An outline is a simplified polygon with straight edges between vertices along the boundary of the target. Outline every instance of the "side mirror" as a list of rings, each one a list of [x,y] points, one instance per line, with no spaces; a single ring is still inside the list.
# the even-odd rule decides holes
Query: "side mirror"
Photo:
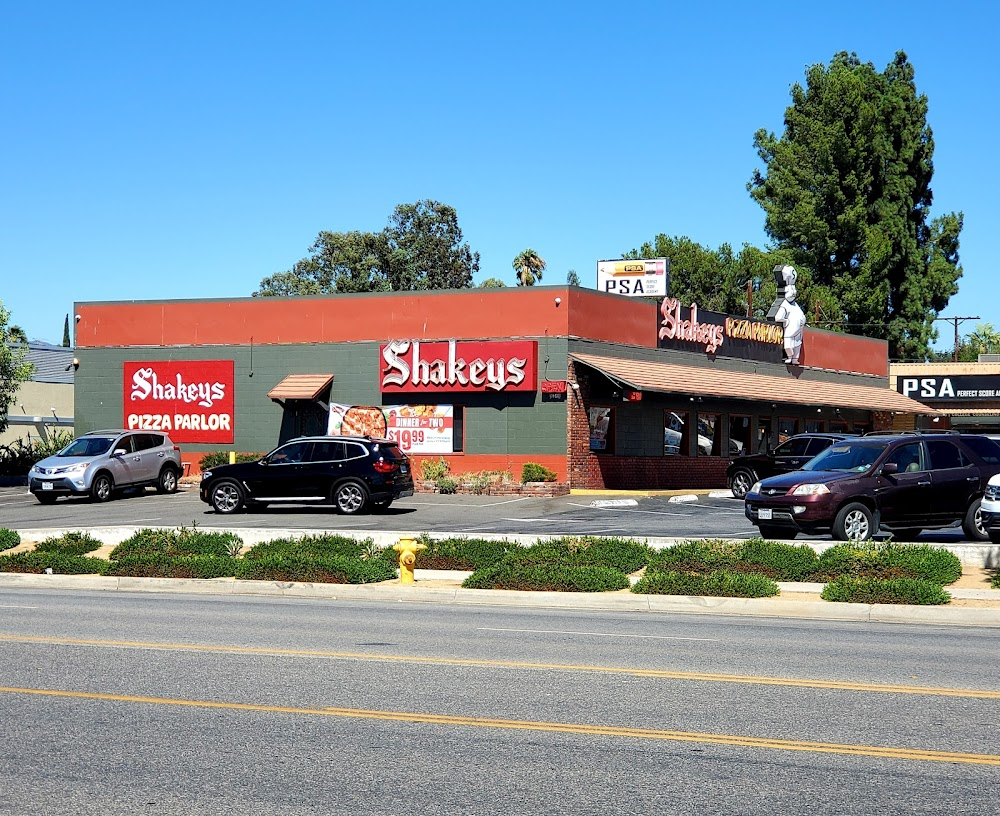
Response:
[[[126,454],[126,450],[121,448],[118,448],[114,450],[112,455],[116,457],[124,456]]]
[[[886,462],[882,467],[880,473],[883,475],[892,475],[897,473],[899,469],[897,463],[893,462]]]

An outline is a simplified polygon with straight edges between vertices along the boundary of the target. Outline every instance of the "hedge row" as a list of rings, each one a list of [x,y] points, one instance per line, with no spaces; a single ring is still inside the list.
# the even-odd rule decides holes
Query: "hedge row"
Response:
[[[14,548],[20,544],[20,536],[16,531],[6,528],[0,528],[0,551]]]

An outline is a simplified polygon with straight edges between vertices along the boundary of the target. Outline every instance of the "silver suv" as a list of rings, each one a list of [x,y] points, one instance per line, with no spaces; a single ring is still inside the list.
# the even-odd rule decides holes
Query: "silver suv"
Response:
[[[35,464],[28,473],[29,489],[42,504],[52,504],[59,496],[88,495],[98,502],[108,501],[118,489],[155,486],[160,493],[176,492],[182,469],[180,450],[165,434],[122,430],[108,430],[82,434],[60,452]]]

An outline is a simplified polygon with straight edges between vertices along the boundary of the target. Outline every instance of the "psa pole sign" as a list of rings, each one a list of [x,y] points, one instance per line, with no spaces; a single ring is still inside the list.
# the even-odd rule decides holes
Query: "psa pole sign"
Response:
[[[597,269],[597,287],[599,291],[635,297],[666,297],[669,291],[669,260],[665,258],[656,259],[618,260],[599,261]]]

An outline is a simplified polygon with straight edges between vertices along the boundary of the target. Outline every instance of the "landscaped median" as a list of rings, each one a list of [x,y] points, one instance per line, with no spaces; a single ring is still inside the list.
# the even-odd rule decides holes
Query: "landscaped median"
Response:
[[[538,541],[526,546],[514,541],[457,537],[435,538],[424,535],[416,568],[462,572],[461,589],[556,593],[588,593],[746,599],[762,599],[778,597],[783,581],[821,586],[821,599],[838,603],[930,605],[947,605],[953,597],[945,588],[963,576],[960,560],[947,550],[919,544],[878,543],[836,544],[818,555],[811,547],[756,538],[744,541],[710,540],[686,541],[659,549],[637,540],[608,537],[564,537]],[[139,530],[112,548],[84,532],[68,532],[23,546],[18,533],[0,528],[0,573],[185,579],[195,581],[223,579],[291,584],[383,584],[396,581],[398,555],[391,547],[377,546],[372,539],[330,534],[281,537],[247,546],[235,533],[184,528]],[[992,587],[1000,587],[1000,578],[993,576]]]

